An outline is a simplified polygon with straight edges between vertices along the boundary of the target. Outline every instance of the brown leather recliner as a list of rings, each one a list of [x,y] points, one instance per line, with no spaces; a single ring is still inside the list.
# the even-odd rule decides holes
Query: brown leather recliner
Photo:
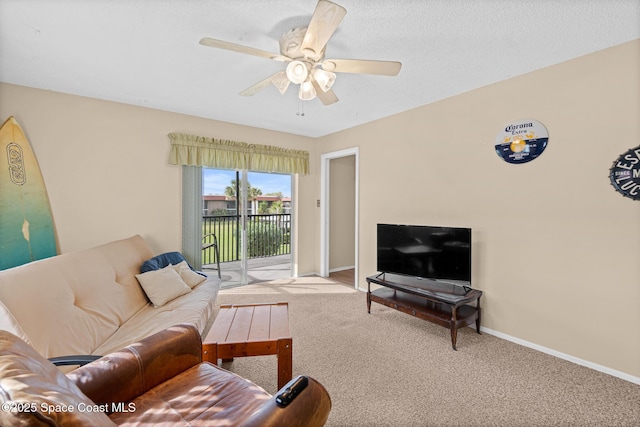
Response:
[[[263,426],[321,426],[325,424],[331,408],[331,401],[325,388],[311,377],[299,377],[291,381],[273,397],[256,385],[237,375],[202,360],[201,340],[197,329],[189,325],[178,325],[146,338],[119,351],[100,358],[65,375],[56,367],[23,341],[5,330],[0,331],[0,426],[49,426],[53,425],[74,426],[110,426],[122,424],[135,425],[150,424],[202,426],[222,425]],[[288,405],[282,407],[275,399],[297,380],[307,384]]]

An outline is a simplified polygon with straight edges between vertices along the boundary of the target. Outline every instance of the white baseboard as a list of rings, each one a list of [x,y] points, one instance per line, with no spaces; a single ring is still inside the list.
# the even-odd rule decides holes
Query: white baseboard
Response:
[[[317,272],[308,272],[306,273],[297,275],[296,277],[305,277],[316,276],[320,277],[320,274]]]
[[[514,343],[542,352],[579,365],[584,366],[609,375],[640,385],[640,377],[633,376],[607,367],[560,352],[540,345],[487,328],[481,326],[481,332],[483,332]]]
[[[346,266],[330,269],[329,272],[332,273],[336,272],[350,269],[354,269],[356,267],[353,265],[351,266]]]

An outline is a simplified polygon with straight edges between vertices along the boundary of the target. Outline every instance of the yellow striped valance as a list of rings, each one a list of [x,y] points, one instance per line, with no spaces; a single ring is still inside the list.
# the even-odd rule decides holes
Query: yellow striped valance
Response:
[[[309,153],[306,151],[287,149],[271,146],[261,145],[182,134],[170,133],[169,137],[171,145],[169,159],[169,164],[182,165],[201,166],[228,169],[248,170],[262,172],[274,172],[292,174],[307,174],[309,166]]]

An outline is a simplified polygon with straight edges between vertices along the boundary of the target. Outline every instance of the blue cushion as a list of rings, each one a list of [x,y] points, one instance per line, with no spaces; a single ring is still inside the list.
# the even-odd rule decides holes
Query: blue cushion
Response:
[[[141,273],[157,270],[164,268],[171,264],[176,265],[182,262],[182,261],[186,261],[183,255],[179,252],[168,252],[156,256],[148,260],[143,263],[140,269]],[[191,265],[187,262],[188,265],[191,270],[195,271]],[[197,273],[207,277],[206,275],[200,272],[196,271]]]

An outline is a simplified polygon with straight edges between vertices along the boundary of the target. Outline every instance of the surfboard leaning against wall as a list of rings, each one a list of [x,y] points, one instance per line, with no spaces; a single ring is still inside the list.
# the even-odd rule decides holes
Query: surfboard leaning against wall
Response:
[[[12,115],[5,121],[0,129],[0,270],[6,269],[37,260],[57,255],[57,244],[54,224],[48,196],[39,166],[33,150],[22,129]]]

